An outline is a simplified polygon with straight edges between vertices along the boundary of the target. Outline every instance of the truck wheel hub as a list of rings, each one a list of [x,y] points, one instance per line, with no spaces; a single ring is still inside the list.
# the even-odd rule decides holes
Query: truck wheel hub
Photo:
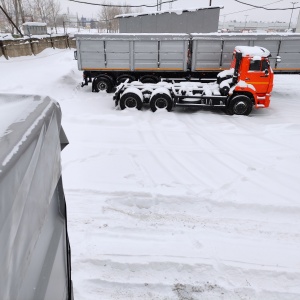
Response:
[[[137,105],[137,103],[135,99],[131,97],[127,99],[126,98],[125,106],[128,108],[135,108]]]
[[[98,85],[98,89],[101,90],[106,90],[107,88],[107,84],[104,82],[99,82]]]
[[[166,108],[168,104],[166,100],[164,98],[160,98],[156,100],[155,106],[160,109]]]
[[[245,113],[247,109],[247,105],[244,103],[246,102],[240,101],[235,105],[234,110],[236,114],[240,115]]]

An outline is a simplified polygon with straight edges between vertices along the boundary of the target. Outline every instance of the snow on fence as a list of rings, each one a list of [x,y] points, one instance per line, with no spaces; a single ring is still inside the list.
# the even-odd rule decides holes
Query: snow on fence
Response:
[[[75,40],[71,37],[67,35],[54,35],[52,36],[32,37],[28,37],[16,39],[8,39],[0,40],[0,57],[3,56],[7,59],[11,57],[25,56],[30,55],[36,55],[38,54],[47,48],[57,48],[61,49],[70,48],[76,48],[76,44]]]

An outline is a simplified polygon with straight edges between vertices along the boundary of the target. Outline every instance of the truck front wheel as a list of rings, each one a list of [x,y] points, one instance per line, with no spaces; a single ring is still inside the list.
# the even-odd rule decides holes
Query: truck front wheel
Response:
[[[173,106],[173,102],[170,96],[164,93],[159,93],[161,94],[156,94],[151,98],[150,103],[150,109],[154,112],[157,110],[161,110],[165,109],[170,112]]]
[[[248,96],[244,95],[238,95],[234,97],[233,97],[230,102],[226,110],[226,112],[230,115],[236,114],[237,115],[248,115],[251,113],[253,104],[252,103],[251,99]]]

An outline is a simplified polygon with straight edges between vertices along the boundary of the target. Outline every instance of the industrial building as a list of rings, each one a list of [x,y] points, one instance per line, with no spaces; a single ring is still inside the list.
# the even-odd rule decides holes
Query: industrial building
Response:
[[[219,20],[220,10],[223,7],[216,7],[209,6],[209,7],[184,10],[157,11],[150,13],[141,13],[117,15],[115,18],[119,20],[119,32],[122,33],[191,33],[195,32],[200,33],[206,33],[217,32]]]

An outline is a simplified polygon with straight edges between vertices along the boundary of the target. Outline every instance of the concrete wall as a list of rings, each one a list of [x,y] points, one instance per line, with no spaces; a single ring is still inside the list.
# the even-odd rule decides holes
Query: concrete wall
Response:
[[[217,32],[218,28],[220,9],[219,7],[214,7],[212,8],[201,9],[194,11],[184,11],[180,14],[173,12],[168,12],[135,16],[121,17],[118,18],[119,22],[119,29],[120,33],[195,33],[204,33]]]
[[[76,48],[76,42],[71,38],[67,35],[61,36],[56,36],[40,38],[27,38],[11,40],[4,40],[0,41],[0,57],[5,56],[7,60],[10,57],[15,57],[32,55],[36,55],[48,48],[57,48],[61,49],[70,48]]]

